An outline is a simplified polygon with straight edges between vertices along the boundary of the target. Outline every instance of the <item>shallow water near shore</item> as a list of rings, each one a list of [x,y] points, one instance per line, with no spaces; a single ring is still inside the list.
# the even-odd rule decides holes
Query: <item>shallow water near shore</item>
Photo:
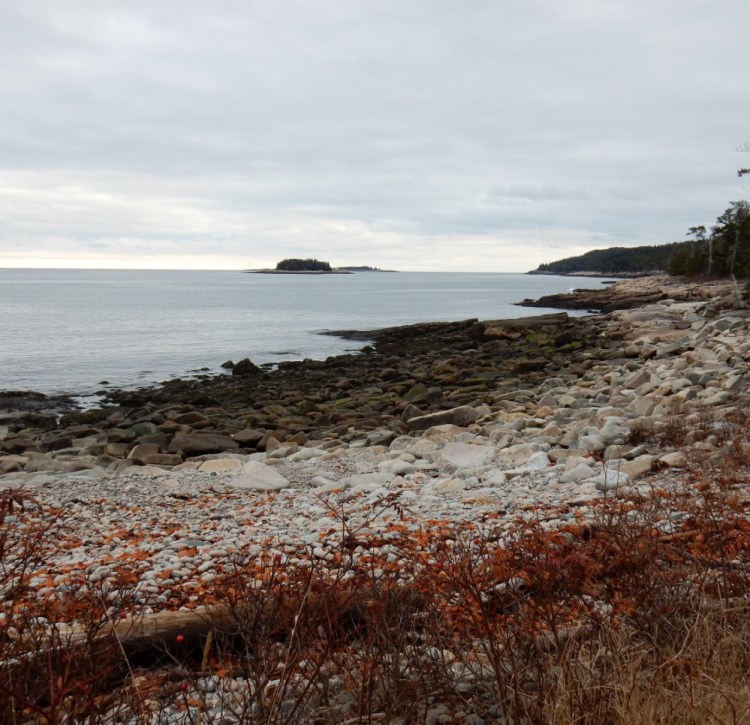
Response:
[[[318,359],[358,349],[358,344],[320,333],[328,330],[351,329],[365,330],[426,321],[452,321],[475,317],[482,319],[516,318],[545,313],[515,306],[520,300],[582,287],[599,288],[602,279],[507,274],[431,273],[360,273],[349,275],[278,276],[206,271],[44,270],[0,269],[0,390],[35,390],[46,393],[89,395],[108,387],[135,387],[202,371],[217,373],[225,360],[249,357],[258,364],[308,358]]]

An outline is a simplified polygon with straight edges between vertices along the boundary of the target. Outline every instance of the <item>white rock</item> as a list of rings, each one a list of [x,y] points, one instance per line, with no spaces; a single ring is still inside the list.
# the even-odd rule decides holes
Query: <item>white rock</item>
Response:
[[[630,477],[622,471],[612,470],[606,470],[601,474],[589,480],[587,483],[593,483],[595,487],[598,491],[609,491],[628,484],[630,481]]]
[[[290,481],[277,471],[264,463],[257,461],[248,461],[241,469],[239,474],[226,480],[227,485],[237,488],[243,489],[265,491],[274,491],[283,489],[290,486]]]
[[[440,450],[437,457],[437,461],[442,468],[450,472],[464,468],[474,468],[485,464],[492,460],[496,451],[495,447],[474,444],[470,443],[461,443],[449,442],[444,448]]]
[[[218,458],[216,459],[212,459],[202,462],[198,470],[208,473],[214,473],[223,472],[236,469],[242,467],[242,462],[233,458]]]
[[[583,435],[578,438],[578,447],[589,452],[597,452],[605,449],[604,443],[599,435],[592,434],[590,435]]]
[[[677,452],[668,453],[659,457],[660,462],[670,467],[679,468],[684,468],[688,466],[688,458],[681,452],[677,451]]]
[[[495,486],[503,486],[507,481],[507,476],[504,471],[497,469],[489,471],[483,475],[483,482],[488,485]]]
[[[288,456],[287,460],[291,462],[302,462],[311,460],[323,456],[326,452],[318,448],[310,447],[304,447]]]
[[[631,402],[627,409],[639,417],[646,417],[652,415],[657,405],[655,398],[643,396],[635,398],[632,403]]]
[[[627,474],[632,480],[651,471],[654,459],[654,456],[645,454],[640,456],[639,456],[630,461],[622,461],[619,465],[621,470]]]
[[[534,453],[541,450],[548,450],[550,445],[535,443],[523,443],[510,446],[502,450],[497,453],[497,460],[509,465],[514,465],[525,464]]]
[[[581,463],[563,473],[560,477],[559,480],[564,483],[579,482],[592,478],[596,476],[596,472],[592,467],[585,463]]]
[[[445,494],[465,490],[467,487],[467,482],[460,478],[447,478],[439,481],[431,486],[432,491],[436,493]]]
[[[398,476],[402,476],[411,474],[415,472],[416,468],[413,464],[403,460],[399,459],[388,462],[388,466],[384,470],[389,472]]]
[[[525,467],[529,470],[542,470],[551,465],[551,460],[545,451],[537,451],[531,455]]]

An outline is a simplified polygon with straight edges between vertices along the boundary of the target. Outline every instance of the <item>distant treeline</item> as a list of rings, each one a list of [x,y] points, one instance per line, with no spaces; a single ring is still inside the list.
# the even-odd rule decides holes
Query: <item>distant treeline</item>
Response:
[[[687,233],[688,241],[659,245],[631,247],[616,247],[588,252],[582,255],[540,265],[535,272],[545,274],[598,273],[616,275],[629,275],[661,271],[674,275],[750,278],[750,203],[744,200],[734,202],[718,217],[714,225],[708,229],[704,226],[691,227]]]
[[[535,271],[539,273],[550,274],[596,273],[609,274],[633,274],[668,270],[670,260],[676,250],[683,243],[676,242],[671,244],[631,247],[614,247],[607,249],[593,250],[582,255],[571,257],[541,265]]]
[[[290,258],[279,261],[276,266],[277,271],[299,272],[302,271],[328,272],[332,271],[330,264],[328,262],[310,258],[306,259]]]

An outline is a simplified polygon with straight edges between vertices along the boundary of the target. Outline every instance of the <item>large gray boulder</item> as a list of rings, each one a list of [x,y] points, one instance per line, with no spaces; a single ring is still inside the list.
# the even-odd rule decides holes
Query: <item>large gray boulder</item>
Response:
[[[236,441],[226,435],[211,433],[177,433],[170,444],[168,449],[170,453],[178,453],[185,457],[201,455],[220,452],[237,449],[239,445]]]

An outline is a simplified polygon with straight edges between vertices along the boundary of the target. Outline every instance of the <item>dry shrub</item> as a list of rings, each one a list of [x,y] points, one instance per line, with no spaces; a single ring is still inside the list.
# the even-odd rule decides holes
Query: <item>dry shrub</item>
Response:
[[[219,602],[216,619],[181,648],[165,650],[162,662],[126,662],[116,640],[102,636],[115,607],[126,603],[127,586],[105,592],[82,586],[67,609],[45,608],[43,623],[23,611],[12,612],[16,636],[0,638],[2,722],[158,722],[165,707],[183,713],[183,722],[208,722],[209,709],[226,723],[421,723],[426,721],[558,724],[741,722],[750,711],[750,694],[745,674],[750,666],[750,532],[745,503],[732,486],[705,482],[701,492],[691,486],[628,501],[607,498],[577,523],[550,530],[540,521],[520,520],[511,525],[502,517],[461,529],[443,522],[396,539],[350,530],[342,512],[341,545],[328,560],[310,554],[296,567],[270,555],[240,559],[211,595]],[[52,624],[67,617],[83,620],[83,649],[76,650]],[[45,558],[45,531],[25,555],[37,564]],[[399,562],[392,566],[375,552],[386,542],[399,550]],[[22,671],[7,663],[14,659],[24,663]],[[355,560],[353,550],[372,553]]]

